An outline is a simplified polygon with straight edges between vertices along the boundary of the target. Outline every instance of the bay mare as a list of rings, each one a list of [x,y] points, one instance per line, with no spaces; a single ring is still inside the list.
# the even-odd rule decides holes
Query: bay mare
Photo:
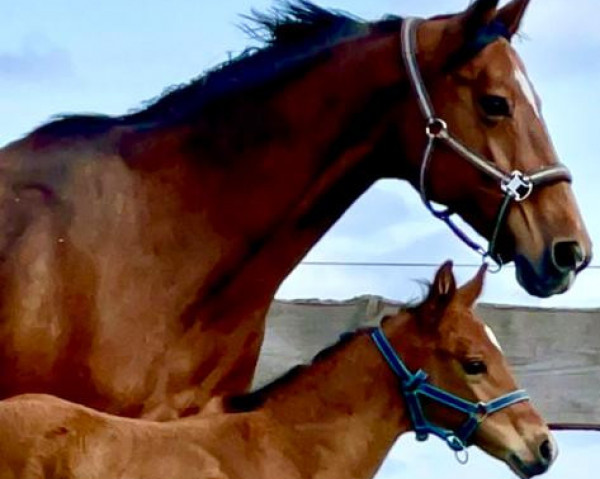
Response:
[[[112,416],[52,396],[27,395],[0,401],[0,477],[18,477],[22,479],[108,479],[125,478],[147,479],[322,478],[371,478],[400,434],[413,429],[398,379],[376,346],[368,330],[348,335],[336,345],[318,355],[310,365],[299,367],[263,389],[249,394],[216,400],[212,411],[193,417],[163,423]],[[423,368],[435,385],[474,403],[487,402],[516,390],[516,385],[501,352],[471,307],[481,291],[484,268],[466,285],[457,290],[450,262],[439,269],[426,301],[383,320],[382,331],[408,368],[414,372]],[[554,460],[557,450],[548,428],[529,402],[521,401],[491,414],[482,420],[471,439],[472,443],[506,463],[523,479],[545,472]],[[424,408],[429,420],[439,427],[457,429],[463,419],[462,414],[433,402],[426,402]]]
[[[401,57],[399,17],[370,23],[297,1],[272,16],[257,16],[268,34],[266,47],[248,54],[167,95],[141,111],[120,117],[70,116],[49,123],[0,150],[0,398],[28,392],[46,392],[118,415],[165,419],[192,414],[216,394],[246,391],[250,384],[263,337],[266,312],[278,286],[345,210],[380,177],[403,178],[418,187],[420,166],[426,144],[425,125]],[[499,10],[494,0],[477,0],[464,12],[424,21],[417,30],[417,60],[436,111],[448,124],[452,134],[499,169],[529,172],[558,163],[521,61],[510,44],[529,1],[515,0]],[[512,204],[498,236],[497,253],[506,261],[516,260],[518,279],[528,291],[543,296],[564,292],[591,257],[591,246],[568,182],[560,181],[536,190],[527,201]],[[427,197],[450,206],[489,239],[503,195],[498,184],[443,144],[435,150],[427,171]]]

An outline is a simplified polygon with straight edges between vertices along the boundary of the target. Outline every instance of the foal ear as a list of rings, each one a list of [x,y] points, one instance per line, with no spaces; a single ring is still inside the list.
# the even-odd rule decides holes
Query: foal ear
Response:
[[[431,288],[430,299],[439,302],[448,303],[452,298],[456,290],[456,283],[452,269],[453,265],[452,261],[446,261],[438,270],[436,274]]]
[[[453,266],[451,261],[446,261],[438,270],[432,284],[428,295],[426,299],[419,308],[421,319],[421,323],[431,327],[437,325],[447,307],[455,295],[456,291],[456,283],[452,269]]]
[[[507,28],[512,37],[519,29],[526,10],[531,0],[512,0],[512,1],[499,10],[495,18]]]
[[[487,269],[487,265],[485,262],[479,269],[475,276],[468,282],[459,289],[459,295],[462,300],[466,305],[471,306],[478,299],[481,294],[483,289],[484,281]]]

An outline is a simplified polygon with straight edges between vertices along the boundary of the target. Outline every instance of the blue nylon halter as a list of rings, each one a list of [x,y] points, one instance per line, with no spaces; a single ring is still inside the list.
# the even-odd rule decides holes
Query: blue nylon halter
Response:
[[[405,399],[417,440],[424,441],[432,434],[444,440],[453,451],[460,452],[466,449],[470,437],[486,417],[500,410],[530,399],[527,393],[523,390],[517,390],[499,397],[488,402],[475,403],[456,396],[427,382],[428,376],[423,370],[419,370],[414,374],[410,372],[393,348],[381,328],[376,328],[371,334],[372,339],[390,367],[399,378],[401,383],[401,391]],[[469,416],[458,430],[454,431],[437,426],[429,422],[425,416],[420,399],[422,395],[446,406],[464,413]]]

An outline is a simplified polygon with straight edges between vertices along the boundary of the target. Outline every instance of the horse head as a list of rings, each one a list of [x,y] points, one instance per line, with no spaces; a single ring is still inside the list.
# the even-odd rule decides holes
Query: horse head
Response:
[[[403,146],[413,167],[409,176],[428,206],[434,201],[447,205],[449,209],[435,214],[446,221],[450,213],[457,213],[490,241],[489,253],[500,263],[515,261],[518,282],[531,294],[544,297],[563,292],[569,288],[578,272],[587,266],[591,259],[592,247],[571,189],[569,172],[559,162],[543,119],[540,100],[528,78],[524,65],[510,42],[518,31],[529,0],[514,0],[501,9],[497,8],[498,0],[476,0],[465,12],[419,21],[403,40],[404,56],[414,92],[404,101],[414,117],[424,116],[424,122],[400,122],[401,138],[421,138]],[[411,54],[414,59],[414,71],[411,75]],[[411,53],[411,34],[414,45]]]

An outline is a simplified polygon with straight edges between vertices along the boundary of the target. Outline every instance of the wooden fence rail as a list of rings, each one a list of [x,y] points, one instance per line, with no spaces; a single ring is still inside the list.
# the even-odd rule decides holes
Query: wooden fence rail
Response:
[[[483,304],[479,306],[480,315],[495,331],[511,364],[519,378],[520,386],[525,387],[548,422],[556,424],[557,428],[565,427],[600,428],[600,310],[541,309]],[[396,311],[398,305],[377,297],[366,296],[343,302],[303,301],[275,301],[270,310],[265,341],[259,362],[255,385],[259,385],[278,376],[294,365],[308,361],[325,346],[334,343],[341,333],[361,327],[377,325],[382,316]]]

